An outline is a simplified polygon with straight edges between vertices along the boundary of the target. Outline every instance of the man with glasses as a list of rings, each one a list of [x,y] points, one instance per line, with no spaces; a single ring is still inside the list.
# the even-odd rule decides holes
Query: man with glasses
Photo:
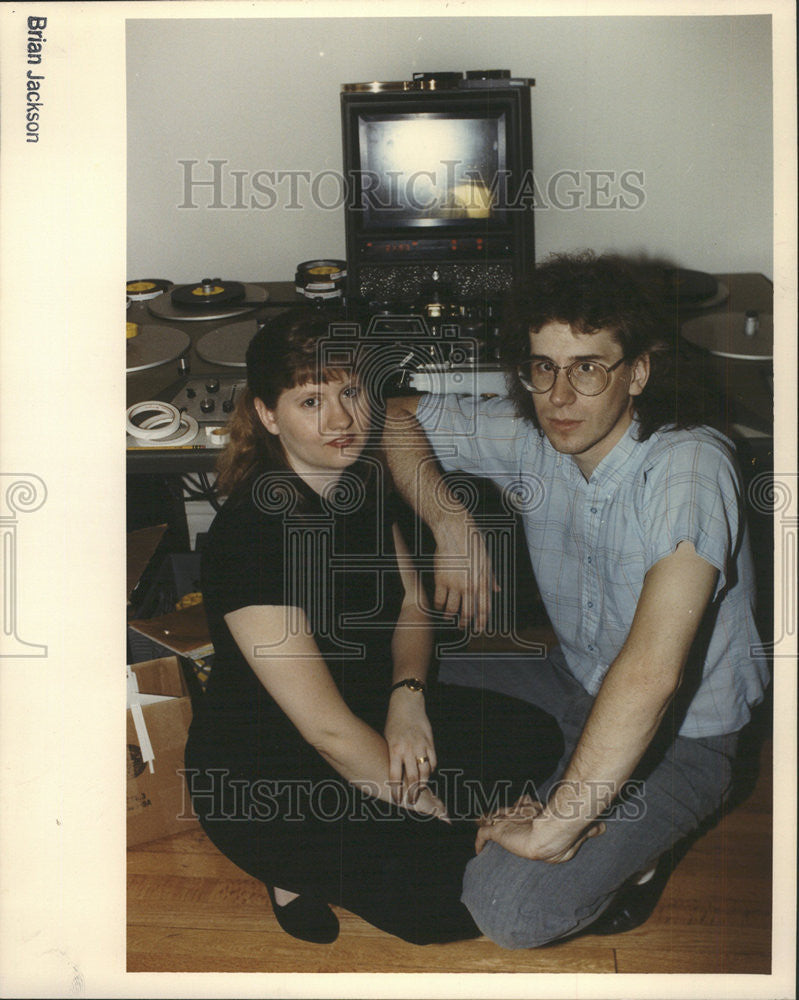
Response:
[[[556,256],[537,268],[515,295],[504,320],[502,356],[509,370],[509,397],[484,400],[456,395],[389,400],[385,448],[396,484],[430,526],[437,542],[436,607],[484,627],[494,584],[473,519],[442,482],[427,439],[444,468],[478,474],[522,495],[521,516],[535,577],[558,643],[545,658],[491,655],[444,659],[440,681],[488,687],[532,701],[556,716],[568,748],[555,776],[508,811],[486,816],[476,834],[477,855],[466,868],[463,898],[482,932],[507,948],[536,947],[583,931],[614,934],[645,920],[658,896],[641,885],[672,847],[718,810],[729,794],[738,737],[769,681],[754,621],[754,577],[743,509],[742,487],[729,440],[703,424],[703,394],[677,364],[678,349],[640,272],[620,259],[586,254]],[[457,570],[467,552],[472,554],[470,574]]]

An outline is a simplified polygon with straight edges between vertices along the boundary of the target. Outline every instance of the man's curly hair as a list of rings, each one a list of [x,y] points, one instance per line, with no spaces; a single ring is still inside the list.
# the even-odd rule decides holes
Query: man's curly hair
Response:
[[[644,391],[633,399],[634,412],[640,424],[639,437],[645,441],[654,431],[670,425],[685,428],[708,422],[707,413],[712,405],[708,403],[706,387],[696,377],[696,364],[688,361],[674,314],[669,310],[663,269],[635,262],[616,255],[597,256],[589,250],[573,254],[552,254],[513,289],[504,307],[500,341],[501,358],[507,369],[509,395],[519,415],[538,427],[532,394],[523,387],[516,373],[517,367],[530,356],[530,335],[551,322],[569,324],[577,333],[592,334],[604,329],[610,330],[623,350],[625,360],[632,361],[645,353],[650,357],[650,376]]]

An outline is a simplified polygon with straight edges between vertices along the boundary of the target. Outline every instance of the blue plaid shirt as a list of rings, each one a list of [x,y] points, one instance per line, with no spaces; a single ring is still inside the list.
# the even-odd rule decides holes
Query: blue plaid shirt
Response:
[[[719,571],[716,590],[686,667],[677,703],[682,718],[679,734],[695,738],[735,732],[749,720],[750,708],[761,700],[769,678],[764,658],[752,652],[761,646],[753,616],[755,583],[743,507],[742,488],[730,441],[710,428],[656,432],[645,442],[635,440],[636,421],[586,481],[572,458],[558,453],[534,427],[517,416],[509,400],[448,395],[423,397],[416,412],[444,469],[475,473],[517,493],[533,569],[547,611],[572,674],[590,694],[596,695],[605,675],[627,638],[647,571],[685,540],[692,542],[697,553]]]

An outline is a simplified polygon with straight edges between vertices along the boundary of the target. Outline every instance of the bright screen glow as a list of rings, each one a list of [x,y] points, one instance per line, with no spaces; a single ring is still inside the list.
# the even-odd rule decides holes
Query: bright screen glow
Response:
[[[473,225],[476,220],[498,219],[501,213],[502,180],[506,164],[505,114],[494,117],[458,117],[417,113],[412,115],[360,115],[359,122],[362,204],[365,227],[397,226]]]

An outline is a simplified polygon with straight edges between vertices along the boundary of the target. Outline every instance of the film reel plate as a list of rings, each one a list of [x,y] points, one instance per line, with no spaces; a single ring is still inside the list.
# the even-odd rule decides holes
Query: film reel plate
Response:
[[[128,328],[133,326],[136,330],[129,330],[126,342],[126,372],[131,373],[153,368],[176,359],[190,347],[191,339],[184,331],[172,327],[150,324],[128,324]]]
[[[245,357],[247,348],[258,328],[256,319],[248,319],[209,331],[199,339],[195,345],[196,352],[205,362],[231,367],[246,367]]]

